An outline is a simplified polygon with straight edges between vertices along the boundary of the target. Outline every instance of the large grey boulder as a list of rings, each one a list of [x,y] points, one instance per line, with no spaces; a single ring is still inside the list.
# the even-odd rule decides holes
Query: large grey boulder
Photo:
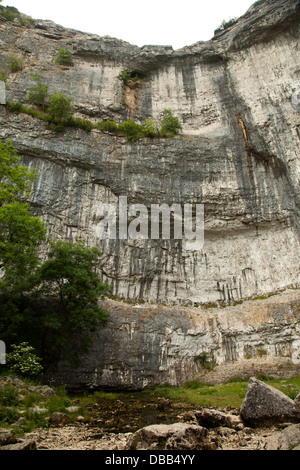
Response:
[[[295,419],[294,405],[294,401],[282,392],[267,384],[255,378],[250,378],[244,399],[240,409],[240,414],[243,420],[254,425],[267,423],[277,422]]]
[[[211,445],[207,439],[208,431],[204,427],[182,423],[176,423],[172,424],[166,425],[163,424],[147,426],[139,430],[130,437],[125,448],[129,450],[208,450],[212,449]]]

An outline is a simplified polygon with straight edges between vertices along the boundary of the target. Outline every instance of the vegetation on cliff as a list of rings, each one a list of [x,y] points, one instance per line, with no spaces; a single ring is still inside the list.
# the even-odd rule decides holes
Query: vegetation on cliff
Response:
[[[101,253],[96,247],[89,247],[79,241],[75,243],[58,241],[52,242],[47,239],[47,230],[45,224],[37,217],[32,214],[29,203],[25,201],[30,195],[32,183],[37,176],[35,171],[20,165],[16,152],[10,141],[4,143],[0,142],[0,265],[1,269],[0,290],[0,339],[5,342],[9,352],[14,343],[29,342],[41,356],[44,365],[48,365],[58,358],[63,348],[68,344],[71,360],[76,360],[81,351],[91,344],[93,333],[98,325],[106,323],[108,316],[98,304],[98,299],[109,291],[109,286],[100,282],[95,266]],[[47,250],[46,260],[42,260],[40,254],[42,248]]]

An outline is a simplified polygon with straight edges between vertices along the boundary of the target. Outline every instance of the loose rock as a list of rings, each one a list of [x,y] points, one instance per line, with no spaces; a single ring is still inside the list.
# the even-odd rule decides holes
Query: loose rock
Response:
[[[295,417],[294,412],[294,401],[282,392],[263,382],[257,379],[252,377],[249,381],[245,397],[240,409],[240,414],[243,420],[248,423],[252,423],[252,425],[259,424],[261,425],[264,422],[278,422],[292,419]]]

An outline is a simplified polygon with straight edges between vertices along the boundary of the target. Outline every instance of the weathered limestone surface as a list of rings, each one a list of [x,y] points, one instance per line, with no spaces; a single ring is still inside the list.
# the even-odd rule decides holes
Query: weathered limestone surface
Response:
[[[263,356],[264,367],[261,372],[268,373],[268,360],[275,358],[279,375],[284,376],[292,375],[300,371],[300,344],[299,340],[300,324],[300,300],[299,291],[291,291],[263,300],[249,301],[239,306],[207,310],[193,307],[174,307],[146,305],[131,306],[123,302],[106,301],[104,306],[110,313],[110,321],[108,326],[98,332],[95,342],[89,353],[81,357],[80,367],[75,369],[70,368],[66,353],[53,373],[49,372],[47,379],[56,384],[67,383],[69,387],[79,388],[142,389],[156,384],[167,383],[180,386],[188,380],[199,379],[203,380],[208,371],[203,364],[204,353],[207,363],[221,365],[245,360],[243,372],[247,375],[252,371],[252,361]],[[276,375],[276,371],[272,371],[271,375]]]
[[[0,138],[11,138],[25,162],[36,167],[39,174],[32,203],[36,210],[48,223],[50,236],[74,239],[77,235],[103,248],[103,256],[99,271],[101,276],[112,284],[115,295],[155,302],[195,303],[240,300],[252,295],[266,293],[299,283],[299,154],[300,116],[291,99],[300,83],[299,66],[299,2],[292,0],[276,2],[268,0],[263,5],[251,7],[237,24],[206,42],[201,42],[176,51],[169,47],[147,46],[141,48],[110,37],[101,37],[66,29],[51,22],[36,21],[34,26],[26,28],[4,21],[0,21],[0,64],[7,68],[7,53],[15,53],[22,57],[25,67],[22,72],[8,75],[7,100],[18,100],[26,104],[28,90],[35,84],[31,77],[31,72],[39,72],[42,81],[49,85],[49,94],[60,91],[71,97],[76,114],[93,119],[134,119],[141,122],[149,117],[159,120],[163,108],[170,108],[183,124],[183,135],[176,139],[144,140],[130,144],[122,138],[94,131],[90,135],[80,130],[69,130],[59,135],[46,129],[45,124],[27,116],[10,114],[3,105],[0,110]],[[128,196],[128,203],[143,203],[150,209],[151,203],[203,203],[205,208],[205,245],[202,251],[188,251],[184,240],[129,240],[99,241],[97,210],[101,202],[117,203],[119,196]],[[137,90],[124,89],[117,75],[124,69],[143,73],[144,80]],[[73,68],[55,65],[56,54],[60,46],[69,49],[75,58]]]
[[[60,91],[71,98],[76,115],[96,121],[106,119],[144,121],[147,117],[159,120],[165,108],[170,108],[183,124],[182,135],[173,139],[145,139],[129,144],[125,139],[95,130],[89,133],[73,128],[54,134],[44,123],[26,115],[10,113],[5,105],[0,105],[0,139],[12,139],[23,161],[37,169],[39,177],[35,184],[32,202],[32,209],[47,222],[50,237],[68,239],[82,238],[102,249],[102,256],[99,265],[99,276],[113,286],[113,294],[118,297],[164,304],[225,304],[299,285],[300,109],[295,98],[300,88],[299,34],[300,0],[266,0],[263,4],[252,6],[236,24],[205,42],[200,42],[176,51],[167,46],[135,46],[114,38],[98,36],[64,28],[49,21],[35,21],[33,25],[26,27],[0,19],[0,66],[8,71],[8,53],[21,56],[25,66],[21,72],[8,75],[5,100],[26,103],[29,89],[35,85],[31,75],[35,71],[49,87],[49,94]],[[197,359],[203,350],[210,352],[219,363],[246,356],[245,350],[252,345],[267,344],[270,354],[276,355],[283,344],[293,348],[292,356],[299,359],[294,349],[299,346],[298,307],[291,306],[276,310],[279,328],[270,310],[267,321],[254,314],[255,325],[245,329],[244,309],[209,317],[207,311],[195,316],[193,328],[186,310],[169,310],[170,318],[164,313],[151,313],[151,321],[140,322],[134,344],[126,341],[133,334],[138,319],[127,321],[127,315],[120,306],[113,312],[110,328],[99,333],[99,341],[91,353],[85,375],[76,378],[83,383],[149,383],[159,380],[178,382],[198,372]],[[97,212],[101,203],[117,203],[119,196],[127,196],[128,204],[142,203],[150,210],[151,204],[205,204],[205,242],[202,251],[189,250],[185,240],[99,240],[99,219]],[[144,78],[138,88],[123,87],[118,75],[124,70],[138,72]],[[62,46],[73,53],[74,66],[66,67],[55,64],[56,53]],[[132,348],[133,364],[126,364],[128,349]],[[285,342],[285,336],[292,323],[291,338]],[[115,357],[111,344],[118,347],[119,357]],[[240,337],[233,345],[230,338],[235,335]]]

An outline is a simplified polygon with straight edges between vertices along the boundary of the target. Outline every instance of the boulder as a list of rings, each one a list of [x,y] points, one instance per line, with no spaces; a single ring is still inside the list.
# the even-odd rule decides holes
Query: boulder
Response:
[[[243,420],[248,423],[254,425],[269,423],[273,423],[295,419],[294,401],[282,392],[267,384],[255,378],[250,378],[244,399],[240,409],[240,414]]]
[[[300,420],[300,392],[295,399],[294,402],[294,413],[296,417]]]
[[[300,446],[300,424],[295,424],[290,426],[289,426],[283,430],[280,436],[279,441],[279,450],[292,450]]]
[[[163,424],[155,425],[151,425],[143,428],[134,433],[129,439],[126,445],[126,450],[212,450],[212,447],[216,445],[210,443],[207,438],[208,431],[203,427],[191,424],[179,423],[176,423],[167,425]]]
[[[14,451],[19,450],[37,450],[37,446],[35,441],[33,440],[22,440],[14,444],[6,445],[0,447],[0,450],[12,450]]]
[[[203,410],[195,412],[195,416],[199,424],[200,425],[206,427],[206,428],[225,427],[237,429],[242,429],[243,425],[241,418],[238,416],[220,411],[219,410],[209,409],[204,408]]]
[[[12,432],[8,431],[6,432],[1,432],[0,435],[0,446],[3,446],[16,443],[17,441],[16,437]]]
[[[49,424],[53,426],[63,426],[71,423],[72,421],[70,417],[65,413],[59,412],[53,412],[49,419]]]

